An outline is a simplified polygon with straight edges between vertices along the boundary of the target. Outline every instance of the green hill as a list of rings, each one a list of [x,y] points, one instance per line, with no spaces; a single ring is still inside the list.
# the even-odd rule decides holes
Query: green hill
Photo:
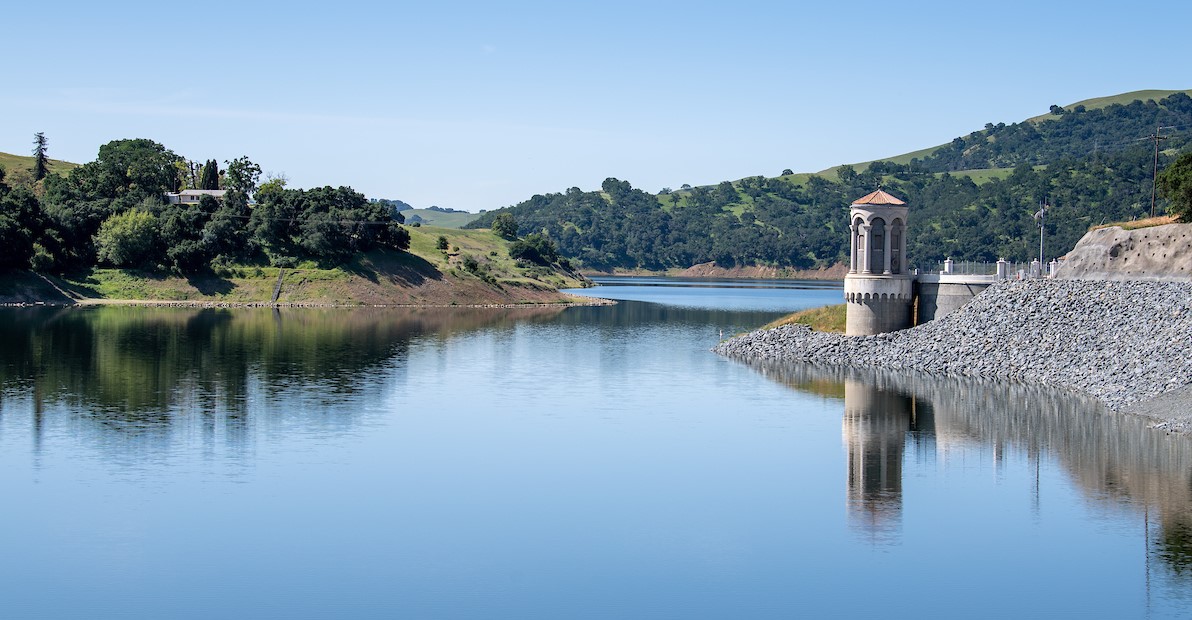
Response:
[[[909,259],[925,268],[946,257],[973,261],[1028,260],[1038,252],[1038,228],[1032,216],[1045,201],[1053,206],[1046,224],[1052,256],[1066,252],[1091,225],[1142,217],[1150,212],[1153,147],[1147,137],[1161,124],[1169,136],[1160,155],[1160,167],[1192,146],[1192,98],[1184,91],[1139,91],[1144,94],[1172,92],[1162,99],[1137,99],[1134,93],[1091,100],[1051,111],[1040,120],[993,124],[940,146],[858,166],[841,166],[821,174],[794,174],[773,178],[758,176],[654,196],[616,179],[607,179],[600,191],[584,192],[577,189],[535,196],[507,209],[483,214],[468,227],[486,227],[500,211],[513,213],[522,231],[542,231],[557,243],[561,253],[592,269],[680,269],[712,261],[721,266],[825,267],[845,260],[848,251],[847,204],[880,186],[908,201],[915,219],[908,241]]]
[[[1142,90],[1079,101],[1062,107],[1069,112],[1079,109],[1086,110],[1101,110],[1114,105],[1125,106],[1135,101],[1144,102],[1149,100],[1160,101],[1178,93],[1192,96],[1192,89],[1186,90]],[[943,144],[874,161],[883,161],[906,165],[917,159],[923,160],[950,145]],[[1024,122],[1038,125],[1045,121],[1056,120],[1056,114],[1049,112],[1028,119]],[[822,176],[834,178],[840,165],[816,173]],[[864,171],[873,161],[851,164],[858,172]]]
[[[20,171],[31,171],[33,166],[34,160],[33,156],[23,156],[0,152],[0,167],[4,168],[7,175],[12,176]],[[74,163],[51,159],[49,162],[49,168],[52,173],[64,173],[80,165]]]
[[[435,209],[410,209],[401,212],[407,223],[418,221],[423,225],[427,225],[445,228],[459,229],[478,218],[480,214],[457,211],[442,211]],[[415,215],[419,219],[414,219]]]

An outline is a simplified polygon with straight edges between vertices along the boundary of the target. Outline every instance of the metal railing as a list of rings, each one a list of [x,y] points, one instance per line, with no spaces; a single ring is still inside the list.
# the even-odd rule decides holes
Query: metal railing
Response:
[[[1046,265],[1041,265],[1038,260],[1026,262],[1000,260],[996,262],[980,261],[955,261],[948,259],[944,261],[918,267],[913,271],[917,274],[932,275],[956,275],[993,276],[999,279],[1020,279],[1052,277],[1063,262],[1058,260],[1053,260]]]

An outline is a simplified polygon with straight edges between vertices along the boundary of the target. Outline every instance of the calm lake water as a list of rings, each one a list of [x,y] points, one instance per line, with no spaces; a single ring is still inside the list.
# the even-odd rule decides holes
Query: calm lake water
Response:
[[[1079,617],[1192,617],[1192,444],[1068,396],[1010,385],[935,379],[916,375],[742,364],[708,352],[721,337],[757,327],[788,311],[842,301],[839,284],[613,278],[585,293],[628,301],[609,307],[577,308],[374,310],[6,309],[0,318],[0,618],[532,618]]]

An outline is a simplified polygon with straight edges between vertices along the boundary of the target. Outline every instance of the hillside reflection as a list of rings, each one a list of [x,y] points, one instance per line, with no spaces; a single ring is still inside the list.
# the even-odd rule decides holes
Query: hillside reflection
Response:
[[[1018,451],[1037,465],[1040,458],[1053,460],[1066,470],[1089,501],[1110,508],[1124,506],[1137,510],[1148,540],[1147,567],[1157,562],[1182,580],[1192,583],[1192,439],[1150,429],[1146,420],[1107,411],[1096,402],[1040,388],[976,380],[966,380],[877,370],[758,364],[754,366],[767,377],[798,390],[829,397],[843,394],[844,410],[842,432],[847,454],[847,497],[850,522],[876,540],[896,539],[901,527],[903,500],[902,487],[905,463],[947,461],[948,451],[974,447],[990,454],[997,468],[1009,451]],[[842,386],[836,392],[825,386]]]
[[[132,435],[142,442],[164,441],[171,427],[198,423],[201,432],[219,432],[231,446],[261,411],[284,419],[272,422],[345,428],[355,424],[361,412],[360,402],[404,377],[404,364],[411,342],[418,338],[442,339],[480,328],[510,328],[519,321],[550,320],[563,308],[541,307],[510,309],[465,308],[389,309],[198,309],[119,307],[90,308],[8,309],[0,312],[0,403],[5,414],[27,406],[32,412],[35,444],[39,442],[47,410],[58,408],[102,433],[124,435],[124,440],[98,436],[98,441],[127,442]]]

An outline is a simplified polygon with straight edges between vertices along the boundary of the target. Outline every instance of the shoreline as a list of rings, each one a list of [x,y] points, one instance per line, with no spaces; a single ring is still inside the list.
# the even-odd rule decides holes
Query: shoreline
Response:
[[[920,372],[937,375],[999,380],[1050,387],[1093,398],[1112,411],[1142,416],[1157,422],[1152,428],[1177,433],[1192,429],[1192,282],[1055,280],[1009,281],[994,285],[949,316],[905,330],[873,336],[848,336],[816,331],[799,324],[752,332],[721,342],[712,351],[745,362],[791,363]]]
[[[544,302],[469,304],[456,303],[446,304],[392,304],[293,302],[278,303],[262,302],[233,302],[198,300],[149,300],[127,299],[83,299],[72,302],[16,302],[0,303],[0,308],[70,308],[112,306],[141,307],[214,308],[239,309],[244,308],[340,308],[344,309],[365,308],[434,308],[438,309],[461,308],[482,308],[505,309],[548,307],[589,307],[615,305],[615,300],[594,297],[554,302]]]
[[[694,265],[683,269],[675,268],[657,271],[638,269],[615,269],[611,271],[581,270],[580,273],[586,277],[662,277],[704,279],[762,279],[785,280],[843,281],[848,271],[847,266],[843,263],[820,269],[800,269],[781,267],[755,266],[724,268],[711,262]]]

